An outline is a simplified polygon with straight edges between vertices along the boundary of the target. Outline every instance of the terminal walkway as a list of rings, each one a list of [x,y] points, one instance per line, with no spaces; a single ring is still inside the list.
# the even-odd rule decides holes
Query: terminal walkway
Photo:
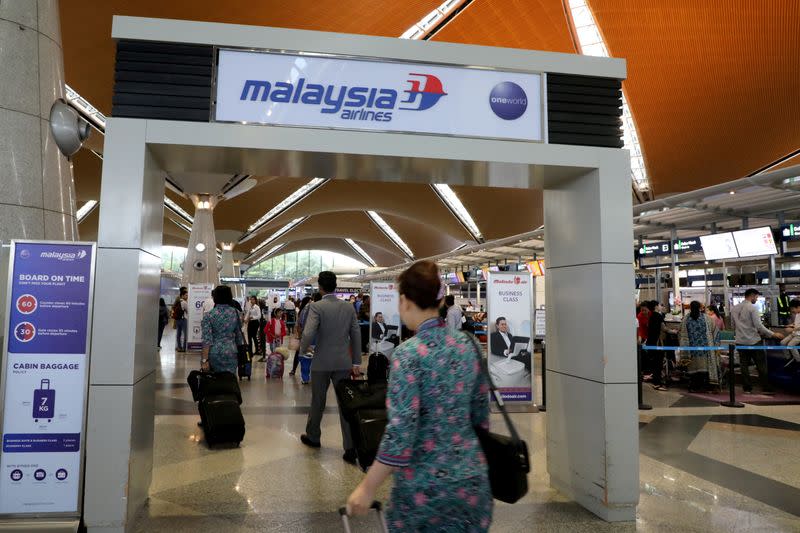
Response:
[[[656,393],[646,386],[645,398],[655,409],[640,416],[640,502],[636,523],[608,524],[548,487],[545,451],[545,413],[512,415],[531,448],[533,464],[528,497],[515,505],[495,504],[493,533],[669,531],[694,532],[788,532],[800,529],[800,406],[751,406],[733,411],[720,407],[680,407],[684,397],[678,393]],[[240,448],[208,450],[197,422],[199,418],[185,379],[189,371],[198,367],[199,354],[174,354],[174,330],[168,329],[163,339],[156,393],[154,471],[149,504],[137,521],[135,531],[179,533],[274,531],[331,533],[342,530],[337,511],[363,474],[343,461],[335,399],[332,390],[323,424],[322,450],[311,450],[301,445],[298,438],[304,430],[311,389],[286,374],[282,381],[264,380],[264,363],[254,363],[253,381],[242,383],[247,434]],[[353,531],[376,531],[374,517],[353,521]],[[496,427],[503,427],[499,415],[492,417]]]

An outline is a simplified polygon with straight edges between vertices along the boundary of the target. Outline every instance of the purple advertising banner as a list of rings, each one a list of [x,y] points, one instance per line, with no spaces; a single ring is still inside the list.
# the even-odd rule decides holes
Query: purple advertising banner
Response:
[[[8,352],[22,354],[86,354],[87,320],[89,311],[92,261],[92,245],[19,243],[15,250],[12,284],[8,342]]]
[[[95,245],[91,243],[64,242],[12,241],[7,289],[4,295],[6,310],[5,334],[8,342],[0,346],[3,350],[0,389],[3,398],[1,423],[2,447],[0,451],[0,522],[5,515],[64,513],[79,515],[84,442],[83,435],[87,400],[90,328],[94,281]]]

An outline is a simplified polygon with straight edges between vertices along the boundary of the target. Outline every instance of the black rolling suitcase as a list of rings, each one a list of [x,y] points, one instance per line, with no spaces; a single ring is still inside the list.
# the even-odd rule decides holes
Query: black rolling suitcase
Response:
[[[193,400],[197,403],[207,396],[224,395],[232,395],[236,397],[238,404],[242,404],[242,397],[237,378],[234,374],[227,372],[212,373],[210,372],[203,372],[195,370],[189,373],[187,380],[192,392]]]
[[[387,412],[385,407],[387,387],[387,383],[370,383],[364,380],[343,380],[336,384],[335,389],[340,409],[345,420],[349,425],[354,442],[359,466],[365,471],[373,463],[387,423]]]
[[[235,395],[228,394],[226,395],[214,395],[204,397],[199,403],[199,411],[206,442],[209,447],[222,443],[239,445],[245,436],[245,423],[238,400]]]
[[[377,352],[370,354],[367,371],[367,378],[369,383],[372,384],[387,383],[389,374],[389,359],[382,353]]]

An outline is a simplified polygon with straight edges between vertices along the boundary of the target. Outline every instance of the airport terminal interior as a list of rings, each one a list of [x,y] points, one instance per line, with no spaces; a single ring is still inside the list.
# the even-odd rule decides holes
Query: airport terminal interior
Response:
[[[0,0],[0,532],[514,532],[800,532],[800,125],[800,0],[291,0],[250,1]]]

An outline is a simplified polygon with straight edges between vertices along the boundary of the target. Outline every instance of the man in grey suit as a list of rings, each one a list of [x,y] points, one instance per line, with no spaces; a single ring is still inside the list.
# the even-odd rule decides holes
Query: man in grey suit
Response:
[[[312,400],[305,434],[301,435],[301,443],[313,448],[319,448],[321,435],[320,425],[326,404],[327,394],[331,382],[335,385],[341,380],[360,375],[361,355],[361,333],[354,306],[337,298],[334,293],[337,285],[337,280],[334,273],[327,271],[318,274],[319,291],[324,296],[320,301],[310,304],[298,353],[306,353],[316,336],[316,345],[311,370]],[[356,455],[350,429],[340,412],[340,421],[345,452],[343,459],[350,464],[356,464]]]

